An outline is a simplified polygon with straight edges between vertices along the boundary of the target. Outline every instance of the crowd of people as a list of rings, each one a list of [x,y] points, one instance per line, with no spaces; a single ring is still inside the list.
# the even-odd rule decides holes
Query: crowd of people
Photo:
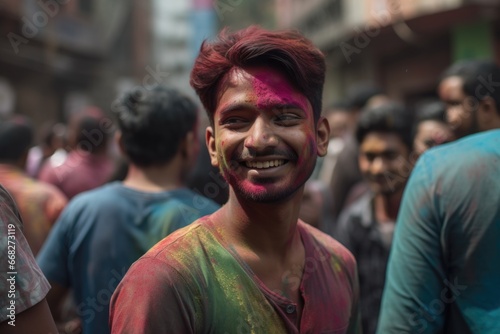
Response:
[[[440,333],[496,333],[500,331],[500,290],[495,286],[500,276],[500,90],[500,68],[490,60],[465,60],[454,63],[436,79],[436,97],[408,105],[393,99],[376,85],[361,83],[347,92],[345,99],[323,107],[326,66],[323,53],[301,34],[291,31],[269,31],[253,26],[236,32],[222,31],[216,40],[203,42],[189,79],[208,117],[206,131],[200,136],[203,117],[195,102],[176,89],[160,85],[150,90],[132,90],[117,99],[109,112],[90,106],[70,116],[67,125],[55,122],[45,124],[37,142],[34,125],[25,117],[16,115],[0,120],[0,239],[1,263],[0,329],[2,333]]]

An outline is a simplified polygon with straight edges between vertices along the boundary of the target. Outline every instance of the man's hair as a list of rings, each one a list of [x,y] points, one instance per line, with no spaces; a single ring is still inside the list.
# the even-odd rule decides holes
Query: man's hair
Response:
[[[365,108],[370,99],[375,96],[384,94],[384,91],[379,87],[372,83],[362,82],[363,83],[358,83],[351,87],[347,92],[347,97],[346,102],[349,108],[356,110],[361,110]]]
[[[434,100],[432,101],[426,101],[420,104],[416,107],[416,111],[415,122],[417,124],[429,120],[440,121],[438,122],[446,123],[446,104],[439,100]]]
[[[418,104],[415,108],[415,119],[412,132],[412,137],[414,141],[419,125],[419,124],[425,121],[436,121],[447,125],[446,118],[446,104],[439,100],[427,100]]]
[[[212,126],[216,106],[222,94],[227,74],[234,68],[244,68],[261,65],[276,68],[287,77],[295,88],[307,97],[312,106],[315,120],[319,119],[321,113],[322,95],[326,67],[323,53],[297,31],[268,31],[256,26],[252,26],[231,34],[227,29],[223,29],[216,40],[212,42],[205,41],[200,48],[200,52],[194,64],[190,79],[190,84],[195,90],[207,112]]]
[[[70,116],[68,128],[68,141],[73,148],[85,151],[91,154],[99,154],[106,150],[109,139],[109,134],[101,128],[101,126],[105,116],[101,109],[95,106],[87,106]],[[98,139],[93,138],[96,134]]]
[[[467,96],[475,97],[479,100],[483,99],[487,96],[491,96],[495,103],[497,111],[500,113],[500,86],[497,84],[500,83],[500,68],[494,62],[486,60],[464,60],[455,63],[445,70],[441,76],[441,81],[447,78],[454,76],[460,77],[463,81],[462,89]]]
[[[151,90],[136,89],[129,92],[119,99],[112,109],[117,119],[118,126],[121,131],[124,150],[132,163],[141,167],[146,167],[168,163],[176,154],[182,141],[190,131],[195,131],[195,126],[198,118],[197,107],[192,100],[174,89],[163,86],[158,86]]]
[[[34,129],[30,120],[25,117],[17,115],[9,118],[0,120],[0,162],[9,163],[15,163],[26,154],[33,143],[34,137]]]
[[[359,144],[361,144],[367,135],[372,132],[392,133],[398,135],[411,152],[412,146],[412,134],[413,118],[411,112],[404,106],[395,102],[389,102],[375,107],[369,108],[363,111],[360,117],[356,131],[356,138]]]

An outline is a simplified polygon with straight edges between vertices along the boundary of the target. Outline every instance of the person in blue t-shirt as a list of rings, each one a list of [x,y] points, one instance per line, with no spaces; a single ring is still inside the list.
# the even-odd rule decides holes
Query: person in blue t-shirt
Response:
[[[189,224],[200,217],[214,212],[219,206],[205,197],[186,188],[184,182],[199,153],[199,142],[197,137],[198,113],[196,105],[174,89],[158,86],[151,90],[133,90],[117,101],[112,108],[117,120],[118,129],[116,137],[120,149],[129,162],[128,172],[123,182],[114,182],[79,195],[70,202],[59,218],[37,258],[40,267],[52,286],[47,298],[55,318],[68,289],[72,289],[77,313],[80,319],[83,333],[108,333],[109,302],[112,294],[131,264],[158,242],[173,231]]]
[[[467,61],[453,65],[446,73],[439,87],[440,98],[447,104],[447,119],[453,127],[457,136],[464,137],[458,141],[428,150],[419,158],[406,187],[397,221],[388,267],[379,323],[377,332],[382,334],[391,333],[500,333],[500,291],[498,285],[500,275],[500,68],[491,62],[483,61]]]

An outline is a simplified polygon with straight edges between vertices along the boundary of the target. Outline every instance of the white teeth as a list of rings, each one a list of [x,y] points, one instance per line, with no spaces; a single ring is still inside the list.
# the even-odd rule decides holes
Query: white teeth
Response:
[[[246,166],[246,167],[251,168],[264,169],[272,167],[277,167],[283,165],[285,161],[283,160],[273,160],[269,161],[263,161],[265,162],[258,161],[260,162],[247,161],[245,162]]]

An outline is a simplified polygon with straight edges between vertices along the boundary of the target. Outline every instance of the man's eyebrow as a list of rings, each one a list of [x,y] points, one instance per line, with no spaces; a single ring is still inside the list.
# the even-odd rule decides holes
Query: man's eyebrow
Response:
[[[222,116],[228,113],[239,110],[250,110],[254,111],[259,109],[257,107],[250,103],[246,103],[242,102],[244,103],[238,103],[232,104],[222,108],[220,111],[220,115]],[[275,103],[277,104],[273,104],[267,109],[271,110],[275,110],[280,109],[278,110],[287,109],[298,109],[302,110],[302,107],[297,103]]]
[[[249,103],[234,103],[236,104],[231,104],[222,108],[220,111],[220,115],[222,116],[228,113],[230,113],[237,110],[256,110],[255,106]]]
[[[282,103],[284,104],[277,103],[279,104],[274,104],[271,109],[301,109],[302,111],[302,107],[298,104],[292,103]]]

